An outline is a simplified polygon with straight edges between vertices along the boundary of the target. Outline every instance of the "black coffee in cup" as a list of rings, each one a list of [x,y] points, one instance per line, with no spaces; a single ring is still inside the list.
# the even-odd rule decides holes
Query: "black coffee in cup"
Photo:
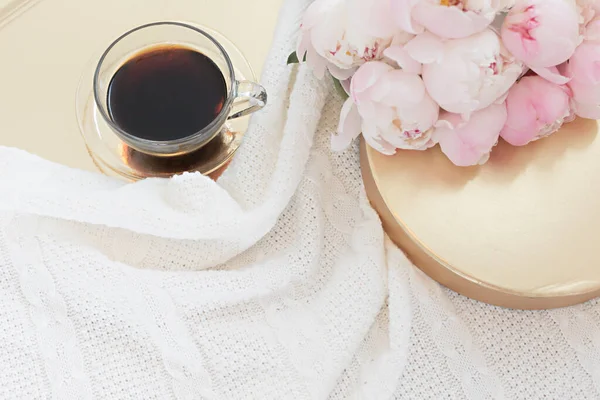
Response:
[[[207,56],[195,50],[180,46],[166,45],[153,48],[135,56],[123,64],[112,77],[108,90],[107,106],[110,117],[121,130],[138,138],[156,141],[172,141],[190,136],[200,131],[209,125],[221,111],[228,94],[226,81],[218,66]]]

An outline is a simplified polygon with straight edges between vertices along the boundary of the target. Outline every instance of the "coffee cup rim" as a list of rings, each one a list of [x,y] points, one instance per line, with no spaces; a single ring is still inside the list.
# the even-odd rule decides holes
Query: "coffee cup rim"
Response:
[[[127,144],[142,152],[168,155],[181,153],[179,146],[196,142],[196,146],[191,147],[188,151],[196,150],[204,145],[219,133],[221,126],[226,122],[232,103],[236,97],[237,83],[232,61],[225,49],[211,34],[199,28],[187,23],[176,21],[157,21],[135,27],[123,33],[110,44],[102,54],[96,66],[92,82],[94,101],[103,119]],[[133,33],[150,27],[162,25],[171,25],[192,30],[204,36],[214,44],[225,59],[229,71],[230,85],[225,103],[220,111],[210,124],[198,131],[182,138],[165,141],[160,141],[142,138],[128,133],[115,123],[103,106],[97,88],[100,71],[106,58],[112,49],[122,40]],[[205,135],[211,131],[213,135]]]

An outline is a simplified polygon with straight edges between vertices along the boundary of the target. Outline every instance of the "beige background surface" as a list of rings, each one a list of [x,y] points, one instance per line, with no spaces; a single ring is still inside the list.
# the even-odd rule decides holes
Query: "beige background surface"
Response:
[[[120,34],[136,25],[159,20],[183,20],[198,23],[219,31],[225,35],[243,51],[258,75],[270,46],[279,8],[283,0],[259,0],[253,1],[227,0],[104,0],[100,1],[82,0],[43,0],[0,30],[0,145],[19,147],[53,161],[77,168],[96,170],[87,153],[79,132],[75,115],[75,94],[81,71],[94,53],[105,47]],[[7,0],[0,0],[0,6]]]

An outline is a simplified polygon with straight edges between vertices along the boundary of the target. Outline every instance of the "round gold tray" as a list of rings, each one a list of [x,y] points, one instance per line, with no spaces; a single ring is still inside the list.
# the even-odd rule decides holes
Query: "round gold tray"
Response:
[[[381,217],[384,228],[393,241],[401,247],[415,264],[436,281],[468,297],[499,306],[524,309],[540,309],[562,307],[583,302],[600,295],[600,149],[599,126],[597,121],[578,119],[551,136],[524,147],[513,147],[502,141],[494,148],[490,160],[484,166],[465,168],[453,166],[437,148],[423,152],[402,150],[394,156],[382,155],[361,143],[361,165],[368,196]]]

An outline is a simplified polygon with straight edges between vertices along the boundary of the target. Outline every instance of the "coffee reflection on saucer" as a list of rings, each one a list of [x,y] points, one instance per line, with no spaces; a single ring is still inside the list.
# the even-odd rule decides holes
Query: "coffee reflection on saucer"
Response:
[[[223,131],[203,147],[192,152],[184,154],[171,156],[156,156],[141,152],[121,142],[121,155],[123,162],[136,172],[136,174],[142,177],[169,177],[187,172],[192,172],[197,171],[207,175],[213,179],[217,179],[229,165],[230,159],[220,165],[220,160],[223,160],[223,153],[231,152],[231,145],[236,139],[236,134],[224,129]]]

